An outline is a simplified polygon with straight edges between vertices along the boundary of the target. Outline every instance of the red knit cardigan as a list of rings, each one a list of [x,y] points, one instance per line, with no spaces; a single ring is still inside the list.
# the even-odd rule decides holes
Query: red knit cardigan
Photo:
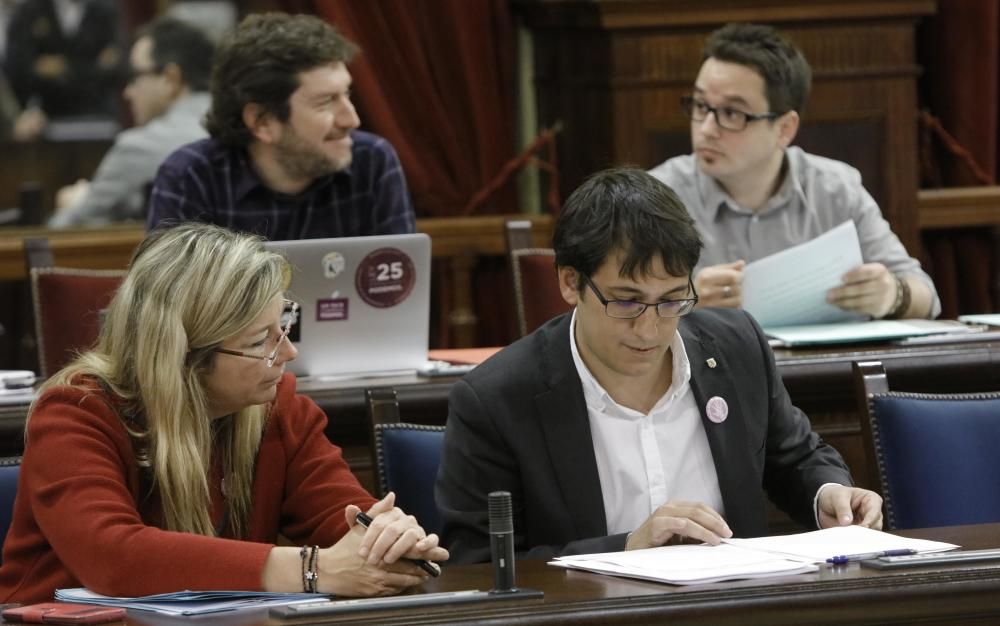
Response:
[[[149,481],[141,483],[132,441],[112,406],[117,400],[99,389],[89,392],[70,387],[53,388],[40,399],[31,417],[11,526],[4,545],[0,579],[0,602],[32,603],[51,600],[55,589],[84,586],[98,593],[114,596],[135,596],[187,589],[259,590],[264,563],[280,533],[298,545],[332,546],[347,530],[343,509],[350,503],[367,510],[375,502],[350,471],[338,447],[331,444],[324,433],[327,420],[321,409],[310,399],[295,393],[295,378],[287,373],[278,386],[277,397],[263,435],[254,477],[251,514],[244,540],[162,530],[159,498],[142,497]],[[224,503],[217,469],[209,479],[213,487],[213,520],[221,520]]]

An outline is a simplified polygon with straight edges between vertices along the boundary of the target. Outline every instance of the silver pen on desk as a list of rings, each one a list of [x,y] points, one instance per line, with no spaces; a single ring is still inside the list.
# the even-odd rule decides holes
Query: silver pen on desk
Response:
[[[464,597],[484,593],[478,590],[463,590],[450,592],[440,592],[429,594],[414,594],[372,598],[332,599],[319,601],[298,603],[287,605],[288,609],[299,612],[308,612],[333,606],[349,606],[359,604],[363,604],[375,607],[381,605],[403,604],[414,600],[418,602],[423,598],[432,598],[437,601],[444,602],[450,599]]]

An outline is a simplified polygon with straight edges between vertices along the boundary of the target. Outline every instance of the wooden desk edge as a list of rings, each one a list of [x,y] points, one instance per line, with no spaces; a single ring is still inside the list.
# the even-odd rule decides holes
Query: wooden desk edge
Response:
[[[0,279],[20,279],[26,276],[23,254],[23,238],[28,237],[47,237],[50,241],[57,264],[61,266],[94,269],[124,269],[135,247],[145,236],[144,226],[139,224],[117,224],[106,228],[61,230],[38,227],[0,229]],[[535,215],[519,215],[508,215],[434,218],[421,218],[417,220],[417,230],[432,237],[432,255],[436,258],[446,258],[461,255],[503,255],[506,251],[504,224],[509,218],[532,221],[536,246],[550,247],[553,217],[547,214]]]

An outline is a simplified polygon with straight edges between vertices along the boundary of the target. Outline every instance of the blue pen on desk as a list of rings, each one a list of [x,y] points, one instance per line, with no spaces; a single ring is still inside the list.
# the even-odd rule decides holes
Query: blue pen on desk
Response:
[[[418,559],[407,559],[406,560],[416,565],[432,577],[438,577],[440,574],[440,570],[426,560]],[[373,521],[371,517],[362,512],[356,514],[356,522],[366,528],[368,528]]]
[[[827,559],[826,562],[835,565],[846,564],[852,562],[891,556],[899,556],[916,554],[918,552],[913,549],[894,549],[876,552],[857,554],[835,556]]]

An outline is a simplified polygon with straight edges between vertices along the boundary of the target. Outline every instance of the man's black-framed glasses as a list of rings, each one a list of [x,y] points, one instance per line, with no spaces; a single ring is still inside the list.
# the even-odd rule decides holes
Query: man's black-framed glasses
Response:
[[[703,99],[688,95],[681,98],[680,102],[682,110],[687,118],[695,122],[703,122],[709,114],[713,114],[719,127],[732,131],[743,131],[749,123],[760,120],[774,120],[783,114],[774,112],[755,114],[727,106],[715,107],[711,106]]]
[[[642,315],[648,307],[655,307],[658,317],[665,318],[672,318],[681,317],[691,312],[699,300],[690,275],[688,287],[691,294],[690,298],[667,300],[657,303],[646,303],[633,300],[607,300],[588,276],[581,274],[584,280],[597,297],[600,302],[604,305],[606,314],[610,317],[621,319],[634,319]]]
[[[299,304],[287,299],[283,299],[283,309],[280,320],[281,332],[279,336],[275,342],[273,350],[266,354],[255,354],[251,352],[240,351],[221,348],[214,348],[215,352],[231,355],[262,360],[266,362],[267,367],[272,367],[283,343],[287,337],[298,317]]]

